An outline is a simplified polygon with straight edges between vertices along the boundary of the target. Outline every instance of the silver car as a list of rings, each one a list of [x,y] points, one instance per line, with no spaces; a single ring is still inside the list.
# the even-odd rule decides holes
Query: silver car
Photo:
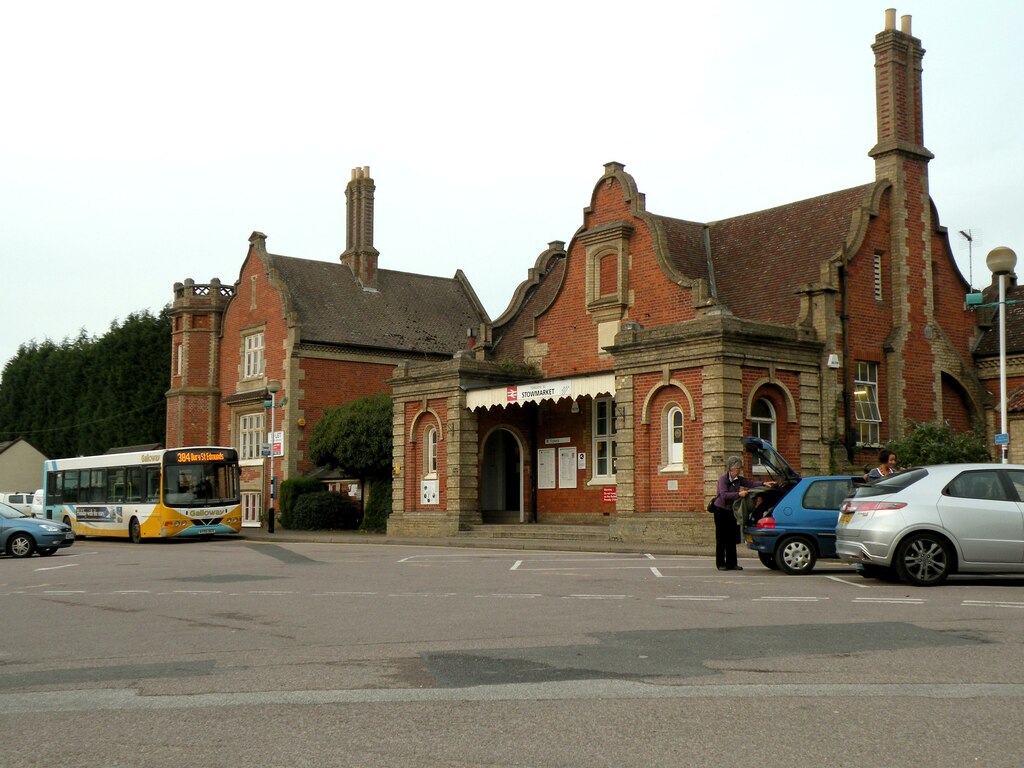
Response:
[[[838,558],[859,564],[863,575],[882,578],[898,578],[918,587],[941,584],[951,573],[1024,573],[1024,466],[1005,464],[954,464],[914,468],[860,488],[842,506],[836,530]]]

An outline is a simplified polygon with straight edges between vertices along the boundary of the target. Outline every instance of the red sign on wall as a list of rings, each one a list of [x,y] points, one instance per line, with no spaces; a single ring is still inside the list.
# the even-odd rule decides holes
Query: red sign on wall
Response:
[[[617,499],[617,486],[604,486],[601,491],[602,503],[616,503]]]

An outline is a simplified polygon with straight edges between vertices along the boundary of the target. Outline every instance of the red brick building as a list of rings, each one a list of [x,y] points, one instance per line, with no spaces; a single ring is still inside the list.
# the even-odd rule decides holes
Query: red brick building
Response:
[[[247,460],[245,483],[251,509],[265,505],[263,463],[254,452],[267,428],[263,396],[269,380],[282,381],[280,420],[287,442],[282,478],[314,470],[305,456],[307,436],[325,408],[389,387],[394,401],[394,484],[389,533],[438,537],[490,522],[606,523],[615,539],[707,542],[712,529],[703,510],[728,455],[740,452],[740,436],[759,433],[805,474],[863,467],[874,462],[879,446],[901,436],[907,420],[946,420],[962,431],[991,414],[992,397],[982,385],[972,354],[979,337],[974,317],[962,307],[968,287],[954,262],[946,232],[930,197],[922,123],[922,48],[905,16],[898,30],[893,10],[874,42],[877,103],[875,178],[859,186],[757,212],[704,223],[653,213],[622,163],[607,163],[570,242],[554,241],[539,255],[502,316],[491,322],[460,272],[452,280],[379,270],[373,242],[373,183],[366,169],[356,169],[348,188],[347,249],[336,263],[269,255],[263,235],[255,232],[236,284],[175,285],[172,377],[168,400],[168,444],[223,443],[239,446]]]
[[[284,432],[284,451],[277,473],[278,480],[315,471],[307,455],[308,437],[326,409],[385,390],[396,366],[405,359],[444,360],[466,345],[468,329],[479,328],[488,316],[461,271],[452,279],[378,269],[378,253],[373,244],[373,207],[375,186],[367,168],[356,168],[347,187],[346,251],[333,263],[268,254],[265,234],[253,232],[238,280],[229,288],[215,279],[201,286],[190,280],[175,285],[172,307],[172,364],[167,416],[167,446],[217,444],[237,446],[243,467],[242,488],[246,523],[257,524],[268,500],[267,466],[260,451],[272,422],[264,401],[270,381],[282,384],[276,396],[275,427]]]
[[[962,431],[983,418],[989,398],[973,367],[976,322],[963,306],[968,287],[957,267],[928,189],[929,151],[924,147],[921,91],[923,50],[904,16],[899,30],[892,10],[875,41],[877,108],[874,181],[768,210],[708,223],[651,213],[635,181],[620,163],[607,163],[570,243],[552,242],[475,351],[443,363],[400,365],[394,378],[396,483],[389,532],[440,536],[486,522],[609,523],[613,539],[705,541],[711,531],[703,511],[728,454],[739,453],[742,434],[767,436],[798,470],[809,473],[870,465],[882,444],[901,436],[907,420],[946,420]]]

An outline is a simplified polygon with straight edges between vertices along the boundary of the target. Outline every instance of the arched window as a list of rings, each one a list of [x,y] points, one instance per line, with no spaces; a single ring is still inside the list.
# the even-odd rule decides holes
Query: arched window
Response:
[[[436,476],[437,470],[437,456],[438,434],[437,430],[433,425],[427,428],[424,437],[424,474],[430,477]]]
[[[751,410],[751,423],[753,435],[760,438],[774,447],[776,443],[776,414],[772,403],[766,398],[760,398],[753,403]],[[760,462],[756,462],[755,467],[760,466]]]
[[[668,465],[681,465],[683,461],[684,434],[683,425],[683,413],[680,407],[674,406],[667,411],[664,432],[666,439],[666,457]]]

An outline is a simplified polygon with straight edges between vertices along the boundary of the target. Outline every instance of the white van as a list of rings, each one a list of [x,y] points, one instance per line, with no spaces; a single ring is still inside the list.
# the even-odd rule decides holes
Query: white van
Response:
[[[44,495],[43,489],[38,489],[33,495],[30,514],[34,517],[39,518],[45,518]]]
[[[10,493],[0,493],[0,501],[28,515],[34,514],[32,509],[34,494],[31,492],[14,492]]]

